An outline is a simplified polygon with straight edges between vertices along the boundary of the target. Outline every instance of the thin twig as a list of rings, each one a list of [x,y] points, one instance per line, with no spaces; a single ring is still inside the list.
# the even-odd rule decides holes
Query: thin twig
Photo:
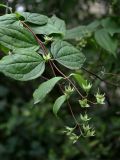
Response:
[[[72,116],[75,122],[79,129],[81,134],[82,134],[82,133],[79,122],[77,120],[72,110],[72,108],[69,101],[67,99],[67,103]]]
[[[65,79],[69,81],[78,93],[83,99],[84,97],[79,91],[72,81],[62,72],[60,71],[58,67],[53,63],[55,62],[52,62],[52,63],[56,69]]]
[[[7,5],[5,12],[7,14],[8,14],[9,8],[9,4],[8,0],[6,0],[6,7]]]
[[[116,87],[120,87],[120,85],[112,83],[113,82],[109,82],[103,79],[99,76],[92,72],[83,67],[82,68],[83,70],[97,78],[102,81],[109,85],[115,86]]]
[[[70,82],[70,83],[74,88],[80,96],[80,97],[84,99],[85,97],[86,99],[86,97],[82,95],[74,84],[64,73],[60,71],[58,67],[55,65],[53,61],[52,62],[52,63],[56,69],[64,78]],[[94,105],[98,103],[94,102],[93,102],[89,100],[87,100],[88,102]]]
[[[107,73],[107,72],[103,74],[115,76],[116,77],[120,77],[120,74],[110,73]]]
[[[50,80],[44,76],[41,75],[41,79],[42,78],[45,80]]]

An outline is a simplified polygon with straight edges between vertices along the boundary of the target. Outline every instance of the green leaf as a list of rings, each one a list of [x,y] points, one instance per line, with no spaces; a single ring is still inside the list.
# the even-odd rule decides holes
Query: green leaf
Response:
[[[87,25],[88,31],[90,28],[90,31],[94,32],[100,25],[100,21],[98,20],[96,20]]]
[[[83,64],[85,60],[85,56],[77,49],[69,43],[65,41],[57,40],[59,41],[54,41],[51,46],[51,52],[55,60],[57,61],[64,66],[70,69],[80,69]]]
[[[53,17],[52,15],[52,17],[48,19],[48,23],[46,25],[42,26],[37,26],[31,25],[32,30],[37,34],[44,34],[48,35],[53,34],[59,34],[63,36],[64,36],[66,31],[66,27],[65,22],[54,15]]]
[[[75,79],[78,83],[81,88],[83,88],[83,85],[87,84],[86,83],[86,81],[83,76],[79,74],[73,74],[75,73],[71,74]]]
[[[4,46],[0,45],[0,51],[2,51],[6,54],[8,54],[9,50],[9,49]]]
[[[15,14],[19,14],[19,18],[20,16],[24,17],[25,20],[23,21],[27,22],[39,25],[43,25],[47,23],[48,21],[48,17],[47,16],[35,13],[25,12],[18,12]]]
[[[0,71],[7,76],[8,76],[17,80],[24,81],[26,81],[34,79],[40,76],[43,72],[45,68],[45,64],[43,58],[38,54],[34,51],[28,50],[29,51],[19,50],[19,54],[18,51],[18,50],[14,52],[16,54],[12,54],[4,57],[0,60]]]
[[[86,26],[80,26],[70,29],[66,31],[66,34],[64,39],[70,39],[73,40],[71,39],[80,40],[81,38],[88,37],[90,34],[91,36],[92,31],[93,33],[99,25],[101,23],[99,21],[95,21],[90,24]]]
[[[41,84],[38,88],[39,89],[36,89],[33,95],[34,99],[34,104],[38,103],[44,98],[45,98],[46,95],[53,89],[57,82],[61,80],[63,78],[61,77],[55,77]]]
[[[95,32],[95,39],[100,46],[104,49],[108,51],[108,52],[113,54],[114,56],[116,53],[117,45],[118,45],[117,41],[110,37],[109,33],[103,29],[101,29]]]
[[[108,17],[101,20],[101,25],[105,28],[110,28],[108,27],[112,28],[116,28],[117,26],[116,22],[112,19],[112,18]]]
[[[66,95],[63,95],[58,98],[57,99],[54,104],[53,107],[53,112],[57,117],[57,114],[60,108],[67,98],[66,99]]]
[[[2,16],[0,16],[0,26],[4,26],[13,24],[17,23],[15,22],[19,20],[16,18],[16,14],[12,13],[14,14],[6,14]]]
[[[101,25],[105,28],[106,32],[107,32],[112,36],[116,33],[120,33],[120,29],[119,25],[115,22],[115,20],[109,17],[101,20]]]
[[[35,51],[39,49],[39,46],[36,41],[34,37],[26,28],[25,28],[11,25],[9,26],[0,26],[0,44],[12,50],[17,49],[30,49],[35,50]]]
[[[86,26],[80,26],[73,28],[66,31],[66,34],[64,39],[72,39],[79,40],[81,38],[85,37],[86,33],[87,31],[88,33],[88,30]]]
[[[12,13],[12,8],[7,5],[1,4],[0,3],[0,7],[3,7],[7,9]]]

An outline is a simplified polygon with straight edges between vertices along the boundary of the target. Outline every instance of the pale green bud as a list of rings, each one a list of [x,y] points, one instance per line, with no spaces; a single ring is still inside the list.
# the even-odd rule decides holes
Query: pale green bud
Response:
[[[43,60],[44,58],[45,62],[48,62],[51,58],[51,56],[49,52],[47,55],[43,55]]]
[[[95,130],[88,130],[86,134],[86,138],[87,137],[95,136]]]
[[[104,103],[105,99],[105,94],[101,94],[97,93],[95,96],[98,104],[105,104],[105,101]]]
[[[82,108],[86,108],[91,106],[87,103],[87,99],[82,99],[84,100],[79,100],[79,104],[80,104]]]
[[[44,37],[45,43],[45,44],[49,44],[48,43],[53,41],[53,37],[49,37],[45,35]]]
[[[85,132],[89,131],[91,129],[88,123],[88,125],[83,124],[83,128]]]
[[[91,119],[90,117],[89,119],[87,114],[83,115],[81,114],[80,116],[81,120],[85,122],[90,120]]]
[[[87,82],[87,79],[85,84],[82,84],[83,89],[87,92],[89,92],[90,88],[91,90],[92,84]]]
[[[65,86],[65,93],[64,94],[68,96],[69,96],[74,92],[74,88],[69,85],[70,86]]]

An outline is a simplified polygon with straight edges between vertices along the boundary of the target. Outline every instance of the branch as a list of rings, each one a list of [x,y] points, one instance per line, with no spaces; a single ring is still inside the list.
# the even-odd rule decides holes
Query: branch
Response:
[[[113,82],[109,82],[103,79],[102,78],[91,71],[87,70],[86,68],[82,67],[83,70],[97,78],[102,81],[109,85],[115,86],[116,87],[120,87],[120,85],[112,83]]]

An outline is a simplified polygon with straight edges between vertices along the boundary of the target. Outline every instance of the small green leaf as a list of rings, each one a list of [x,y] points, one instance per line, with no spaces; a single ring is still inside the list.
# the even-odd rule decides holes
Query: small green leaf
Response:
[[[81,88],[83,88],[83,85],[87,84],[86,83],[86,81],[82,75],[75,73],[77,74],[74,73],[72,74],[71,74],[75,79],[78,83]]]
[[[64,21],[54,15],[53,17],[52,15],[52,17],[48,19],[48,23],[46,25],[42,26],[37,26],[31,25],[32,30],[37,34],[44,34],[48,35],[53,34],[59,34],[63,36],[65,35],[66,30],[66,26]]]
[[[0,7],[3,7],[9,10],[10,12],[11,14],[12,12],[12,8],[7,5],[1,4],[0,3]]]
[[[40,55],[33,51],[27,50],[29,51],[19,50],[19,54],[18,51],[13,52],[16,54],[9,55],[4,57],[0,60],[0,72],[1,72],[7,76],[8,76],[17,80],[24,81],[26,81],[34,79],[40,76],[43,72],[45,68],[45,63],[43,59]]]
[[[71,76],[73,76],[78,83],[81,88],[86,92],[89,92],[90,88],[91,90],[92,84],[90,83],[86,80],[84,79],[86,78],[82,77],[84,76],[79,73],[72,73]]]
[[[95,32],[100,25],[101,25],[105,28],[106,32],[111,34],[112,36],[115,33],[120,33],[120,30],[118,25],[110,18],[107,18],[100,21],[98,20],[93,21],[93,22],[85,26],[86,25],[76,27],[68,30],[66,32],[65,38],[63,39],[71,39],[80,40],[82,38],[89,36],[91,32],[92,33]]]
[[[39,25],[43,25],[47,23],[48,21],[48,17],[47,16],[35,13],[25,12],[18,12],[15,14],[19,14],[19,18],[20,16],[24,17],[25,20],[23,21],[27,22]]]
[[[117,41],[110,37],[109,33],[104,29],[101,29],[95,32],[95,39],[100,46],[104,49],[108,51],[108,52],[113,54],[114,56],[116,53],[117,45],[118,45]]]
[[[0,50],[4,52],[6,54],[8,54],[9,50],[9,49],[4,46],[0,44]]]
[[[100,21],[101,25],[105,28],[107,28],[111,27],[112,28],[117,27],[117,25],[115,21],[110,17],[106,17],[108,18],[104,18]]]
[[[51,46],[51,52],[55,60],[57,61],[64,66],[70,69],[80,69],[83,64],[85,60],[85,56],[77,49],[69,43],[65,41],[57,40],[59,41],[54,41]]]
[[[100,24],[100,22],[99,21],[95,21],[90,24],[86,26],[85,25],[76,27],[68,30],[66,32],[65,38],[63,39],[71,39],[80,40],[82,38],[91,36],[91,33],[95,31],[96,29]]]
[[[45,98],[46,95],[53,89],[57,82],[61,80],[63,78],[61,77],[55,77],[41,84],[38,88],[38,89],[35,90],[33,94],[34,100],[34,104],[38,103],[44,98]]]
[[[101,25],[105,28],[106,32],[107,32],[112,36],[116,33],[120,33],[120,28],[118,24],[117,24],[115,20],[110,17],[106,18],[101,20]]]
[[[88,30],[86,26],[80,26],[73,28],[66,31],[66,34],[64,39],[72,39],[79,40],[81,38],[85,37],[86,33],[87,31],[88,33]]]
[[[58,98],[57,99],[54,104],[53,107],[53,112],[57,117],[57,114],[60,108],[67,98],[66,99],[66,95],[63,95]]]
[[[87,25],[88,31],[90,28],[90,31],[94,32],[100,25],[100,21],[98,20],[96,20]]]
[[[12,25],[8,26],[0,26],[0,44],[12,50],[17,49],[30,49],[35,50],[35,51],[39,49],[39,46],[36,41],[33,35],[25,28],[19,26],[19,27],[17,26]]]

